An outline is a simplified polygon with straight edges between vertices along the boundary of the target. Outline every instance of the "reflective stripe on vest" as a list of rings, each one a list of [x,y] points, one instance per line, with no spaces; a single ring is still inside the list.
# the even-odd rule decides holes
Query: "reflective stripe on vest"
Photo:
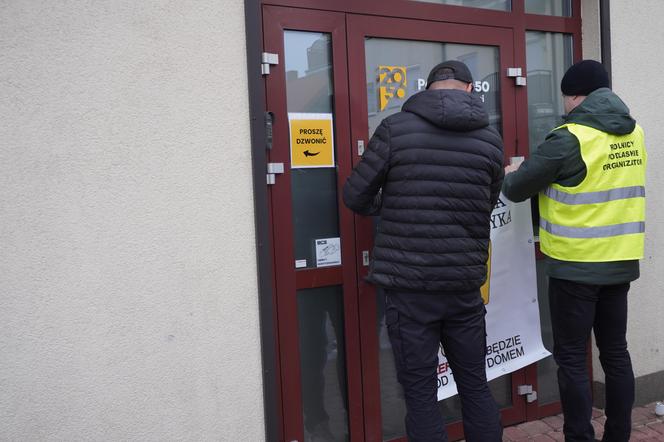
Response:
[[[546,220],[540,219],[540,227],[547,232],[558,236],[570,238],[603,238],[615,236],[645,232],[645,222],[634,222],[611,225],[607,226],[589,227],[570,227],[553,224]]]
[[[643,257],[645,224],[645,170],[647,158],[642,129],[637,125],[631,134],[623,135],[609,134],[587,126],[571,123],[556,129],[565,128],[578,139],[582,158],[586,166],[586,177],[579,185],[570,187],[553,184],[539,195],[540,216],[540,245],[543,253],[560,260],[585,262],[600,262],[639,259]]]
[[[645,186],[630,186],[632,187],[617,188],[604,191],[587,192],[574,194],[565,192],[560,190],[549,187],[545,190],[544,194],[551,199],[568,205],[585,204],[602,203],[622,199],[640,197],[645,197]]]

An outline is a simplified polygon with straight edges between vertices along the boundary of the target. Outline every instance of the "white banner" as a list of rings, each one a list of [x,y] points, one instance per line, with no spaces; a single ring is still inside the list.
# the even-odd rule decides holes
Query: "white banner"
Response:
[[[487,378],[491,380],[529,365],[550,355],[542,345],[535,265],[535,255],[530,206],[530,200],[520,203],[514,203],[508,200],[501,194],[492,214],[491,227],[491,248],[488,284],[481,289],[486,306],[487,348],[486,362]],[[457,390],[452,371],[443,353],[439,351],[438,382],[438,399],[441,400],[457,394]]]

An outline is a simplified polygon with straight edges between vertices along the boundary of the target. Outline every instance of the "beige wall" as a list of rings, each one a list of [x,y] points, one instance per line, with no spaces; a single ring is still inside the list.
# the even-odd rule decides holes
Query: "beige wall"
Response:
[[[627,0],[612,0],[610,6],[611,18],[611,60],[613,88],[629,106],[632,114],[645,131],[649,156],[647,186],[646,256],[641,265],[641,278],[632,285],[629,300],[628,342],[636,377],[664,371],[664,260],[662,249],[664,242],[664,188],[664,174],[659,172],[664,168],[664,155],[660,147],[664,142],[664,126],[661,122],[662,91],[659,85],[659,79],[664,71],[664,60],[655,56],[657,48],[664,47],[664,30],[661,26],[661,19],[664,15],[664,3],[659,0],[645,0],[639,2],[639,7],[634,7],[634,2]],[[596,32],[598,8],[596,2],[583,0],[582,4],[584,35],[584,58],[600,58],[599,28]],[[594,379],[603,383],[604,377],[595,349],[594,354]]]
[[[248,109],[243,1],[105,1],[20,0],[0,3],[0,392],[0,440],[193,440],[259,441],[264,439]]]
[[[664,168],[664,135],[661,78],[664,67],[664,59],[658,56],[658,51],[664,48],[664,29],[661,24],[664,13],[664,3],[660,0],[640,0],[637,8],[632,0],[611,0],[611,57],[613,88],[629,106],[632,114],[645,131],[648,150],[646,252],[641,269],[641,278],[634,284],[630,294],[629,313],[628,341],[636,376],[664,371],[664,176],[661,172]]]

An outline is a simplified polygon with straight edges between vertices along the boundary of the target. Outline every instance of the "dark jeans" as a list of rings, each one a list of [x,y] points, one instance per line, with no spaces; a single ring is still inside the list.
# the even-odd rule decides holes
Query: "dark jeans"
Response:
[[[549,278],[549,294],[554,340],[554,357],[558,365],[558,381],[564,417],[564,432],[566,441],[594,441],[594,431],[591,423],[592,403],[590,379],[587,363],[587,344],[592,329],[595,335],[600,361],[605,374],[606,388],[606,419],[603,442],[629,441],[631,429],[631,411],[634,400],[634,377],[626,340],[627,308],[627,295],[630,283],[602,286]]]
[[[490,392],[486,379],[485,358],[486,352],[485,309],[478,289],[468,293],[451,293],[439,294],[386,291],[386,321],[395,359],[398,380],[403,387],[407,409],[406,426],[409,442],[447,442],[447,436],[437,402],[437,379],[438,351],[441,341],[458,388],[462,407],[463,426],[466,440],[486,442],[502,441],[502,430],[498,408]]]

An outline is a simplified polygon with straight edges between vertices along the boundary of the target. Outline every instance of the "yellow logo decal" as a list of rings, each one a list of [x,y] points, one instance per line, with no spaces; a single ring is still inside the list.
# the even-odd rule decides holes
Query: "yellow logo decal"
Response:
[[[379,97],[380,111],[383,111],[391,100],[395,97],[402,99],[405,97],[406,93],[407,77],[406,79],[406,68],[399,66],[379,66]]]

